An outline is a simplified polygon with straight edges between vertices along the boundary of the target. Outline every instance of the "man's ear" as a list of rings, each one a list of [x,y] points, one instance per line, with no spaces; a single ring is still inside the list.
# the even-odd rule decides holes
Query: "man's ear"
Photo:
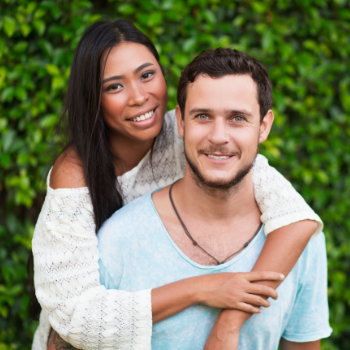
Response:
[[[179,105],[176,105],[175,111],[177,122],[177,126],[179,135],[183,138],[184,132],[184,121],[182,117],[181,109],[180,109]]]
[[[269,134],[273,123],[274,117],[273,111],[270,108],[266,114],[263,119],[260,125],[259,139],[259,143],[260,143],[264,142],[267,138]]]

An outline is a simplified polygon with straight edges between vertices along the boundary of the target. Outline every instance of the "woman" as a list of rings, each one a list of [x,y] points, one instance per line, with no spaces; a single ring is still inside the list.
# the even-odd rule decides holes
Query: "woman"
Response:
[[[146,192],[173,182],[183,175],[184,161],[182,142],[177,135],[173,111],[165,114],[167,99],[166,86],[157,51],[146,36],[125,20],[113,22],[99,22],[88,28],[79,43],[72,64],[65,111],[67,117],[70,141],[58,158],[48,176],[46,198],[35,229],[33,243],[36,295],[43,309],[32,349],[45,349],[50,326],[75,347],[87,349],[116,348],[149,349],[152,323],[156,322],[197,302],[221,308],[234,308],[249,312],[258,312],[255,306],[267,305],[256,294],[253,300],[248,298],[250,293],[274,296],[274,289],[262,289],[251,283],[252,278],[271,280],[277,285],[279,280],[277,274],[233,275],[220,274],[182,281],[149,291],[132,293],[116,290],[107,290],[99,284],[97,239],[95,234],[105,220],[122,205]],[[309,220],[283,228],[281,227],[300,220],[311,219],[321,223],[319,219],[283,177],[267,164],[267,160],[259,156],[253,170],[256,195],[268,237],[257,266],[261,270],[272,270],[288,274],[317,225]],[[231,290],[237,287],[242,279],[247,283],[242,288],[243,298],[233,298]],[[212,291],[207,299],[200,298],[204,291]]]

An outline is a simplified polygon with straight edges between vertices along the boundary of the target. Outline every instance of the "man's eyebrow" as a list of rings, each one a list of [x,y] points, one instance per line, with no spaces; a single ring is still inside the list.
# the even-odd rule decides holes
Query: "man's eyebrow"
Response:
[[[119,80],[125,78],[125,76],[123,75],[116,75],[107,78],[102,81],[102,85],[103,84],[112,80]],[[135,69],[134,72],[136,74],[143,70],[145,68],[149,66],[155,65],[153,63],[147,62],[146,62]]]
[[[236,115],[240,114],[250,117],[248,116],[252,116],[252,113],[246,110],[231,110],[226,112],[229,114],[234,114]]]
[[[252,115],[252,113],[246,110],[238,110],[234,109],[232,110],[225,110],[224,113],[226,115],[230,115],[235,114],[235,115],[239,114],[243,115],[248,116],[248,117]],[[200,113],[214,113],[214,110],[207,108],[194,108],[189,111],[189,113],[190,115]]]
[[[189,113],[190,114],[205,113],[209,113],[213,110],[210,109],[202,108],[194,108],[190,110]]]

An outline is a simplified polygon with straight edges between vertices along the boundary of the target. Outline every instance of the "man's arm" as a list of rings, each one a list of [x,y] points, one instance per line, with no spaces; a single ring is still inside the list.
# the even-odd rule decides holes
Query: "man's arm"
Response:
[[[286,340],[282,338],[280,344],[280,350],[320,350],[320,340],[319,340],[312,342],[307,342],[301,343],[293,342]]]

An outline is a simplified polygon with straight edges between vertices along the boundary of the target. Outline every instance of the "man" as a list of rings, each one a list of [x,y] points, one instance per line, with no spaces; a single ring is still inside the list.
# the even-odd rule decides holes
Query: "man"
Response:
[[[178,104],[176,111],[179,135],[183,138],[187,163],[184,177],[173,185],[144,196],[120,210],[108,220],[99,233],[99,245],[101,261],[101,280],[107,287],[125,290],[137,290],[155,287],[188,277],[213,272],[231,272],[250,271],[262,248],[265,240],[264,229],[261,225],[259,209],[254,198],[251,169],[258,152],[259,144],[267,138],[273,121],[271,85],[265,68],[258,62],[244,53],[227,49],[205,50],[187,66],[181,76],[178,89]],[[326,258],[323,233],[313,237],[294,268],[279,288],[279,298],[260,314],[253,315],[241,328],[238,348],[260,350],[281,348],[290,350],[319,349],[321,338],[329,336],[330,332],[328,321]],[[220,310],[197,304],[153,326],[152,349],[202,349],[218,315]]]

